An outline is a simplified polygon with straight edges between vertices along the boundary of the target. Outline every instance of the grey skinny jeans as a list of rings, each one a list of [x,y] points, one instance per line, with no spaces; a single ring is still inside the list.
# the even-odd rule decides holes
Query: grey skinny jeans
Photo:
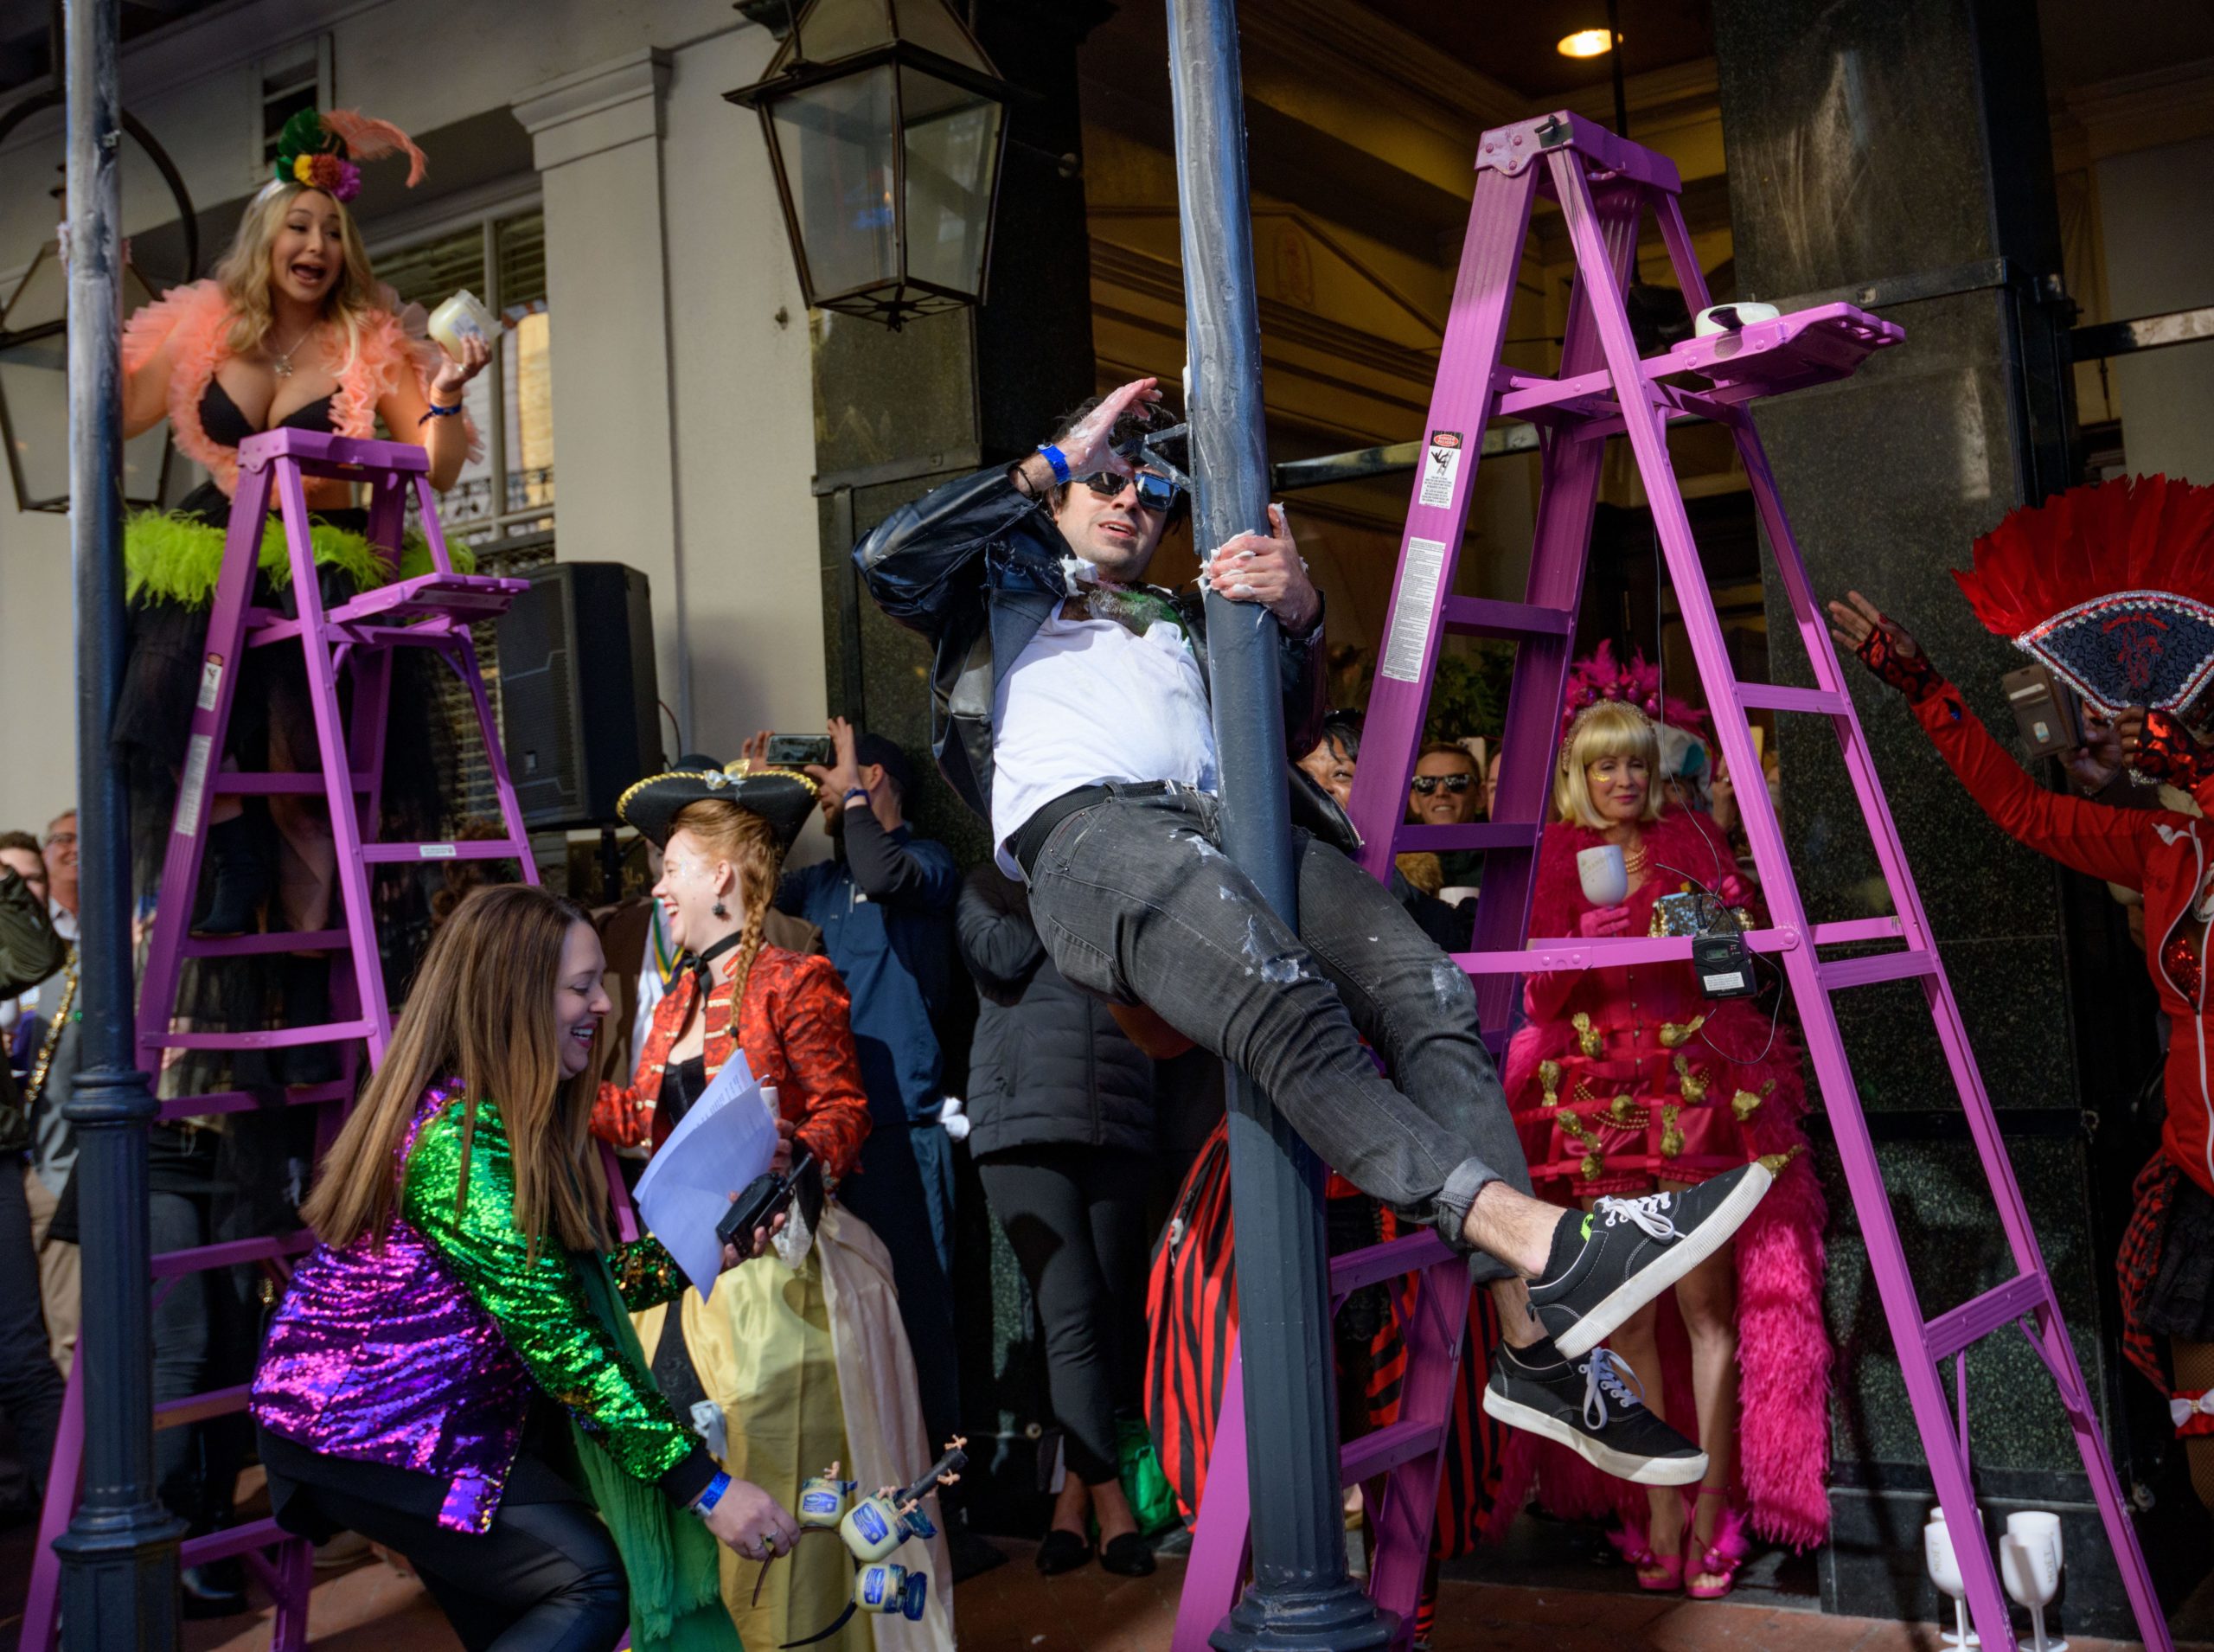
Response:
[[[1217,799],[1183,789],[1174,795],[1115,796],[1063,819],[1039,850],[1029,880],[1033,920],[1055,964],[1070,981],[1116,1002],[1146,1003],[1182,1034],[1251,1076],[1321,1159],[1366,1192],[1466,1252],[1462,1226],[1476,1193],[1494,1180],[1529,1193],[1528,1170],[1500,1080],[1480,1036],[1472,985],[1383,887],[1335,850],[1295,830],[1299,907],[1296,935],[1269,910],[1252,882],[1220,852]],[[1510,1277],[1508,1265],[1479,1253],[1470,1272],[1476,1283]],[[1365,1036],[1398,1082],[1385,1080],[1360,1042]]]

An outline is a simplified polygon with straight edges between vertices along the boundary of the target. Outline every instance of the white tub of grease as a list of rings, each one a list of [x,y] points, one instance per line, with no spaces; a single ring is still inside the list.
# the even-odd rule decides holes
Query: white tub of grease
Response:
[[[427,334],[457,362],[464,356],[464,342],[472,337],[482,341],[489,352],[497,343],[501,330],[496,319],[471,292],[464,289],[453,295],[432,313],[427,323]]]

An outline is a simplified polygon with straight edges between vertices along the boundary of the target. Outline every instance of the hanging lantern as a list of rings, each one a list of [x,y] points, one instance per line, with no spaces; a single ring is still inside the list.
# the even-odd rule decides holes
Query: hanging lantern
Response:
[[[759,114],[805,298],[809,306],[861,316],[896,329],[906,320],[982,302],[1011,90],[946,0],[809,0],[760,81],[726,95]]]
[[[3,441],[18,507],[22,509],[64,513],[68,508],[70,459],[67,373],[67,277],[56,241],[47,242],[0,313],[0,443]],[[165,420],[124,444],[123,483],[126,503],[134,508],[153,507],[163,500],[170,447]],[[126,264],[122,272],[126,316],[154,299],[155,296],[138,271]]]

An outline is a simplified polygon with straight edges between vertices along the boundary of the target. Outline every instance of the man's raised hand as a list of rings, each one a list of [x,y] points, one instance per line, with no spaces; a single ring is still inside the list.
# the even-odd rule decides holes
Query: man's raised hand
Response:
[[[1112,434],[1117,423],[1136,406],[1149,407],[1161,400],[1158,378],[1148,377],[1125,383],[1110,394],[1058,444],[1072,476],[1080,477],[1104,471],[1117,475],[1130,475],[1133,466],[1113,449]]]

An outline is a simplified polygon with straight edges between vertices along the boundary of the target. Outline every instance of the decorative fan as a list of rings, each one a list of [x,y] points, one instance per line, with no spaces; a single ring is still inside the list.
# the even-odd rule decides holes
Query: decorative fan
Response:
[[[2133,705],[2175,713],[2191,704],[2214,677],[2214,489],[2158,476],[2121,478],[2067,490],[2037,506],[2017,509],[1974,546],[1974,571],[1953,573],[1981,623],[2040,662],[2099,710],[2111,716]]]

